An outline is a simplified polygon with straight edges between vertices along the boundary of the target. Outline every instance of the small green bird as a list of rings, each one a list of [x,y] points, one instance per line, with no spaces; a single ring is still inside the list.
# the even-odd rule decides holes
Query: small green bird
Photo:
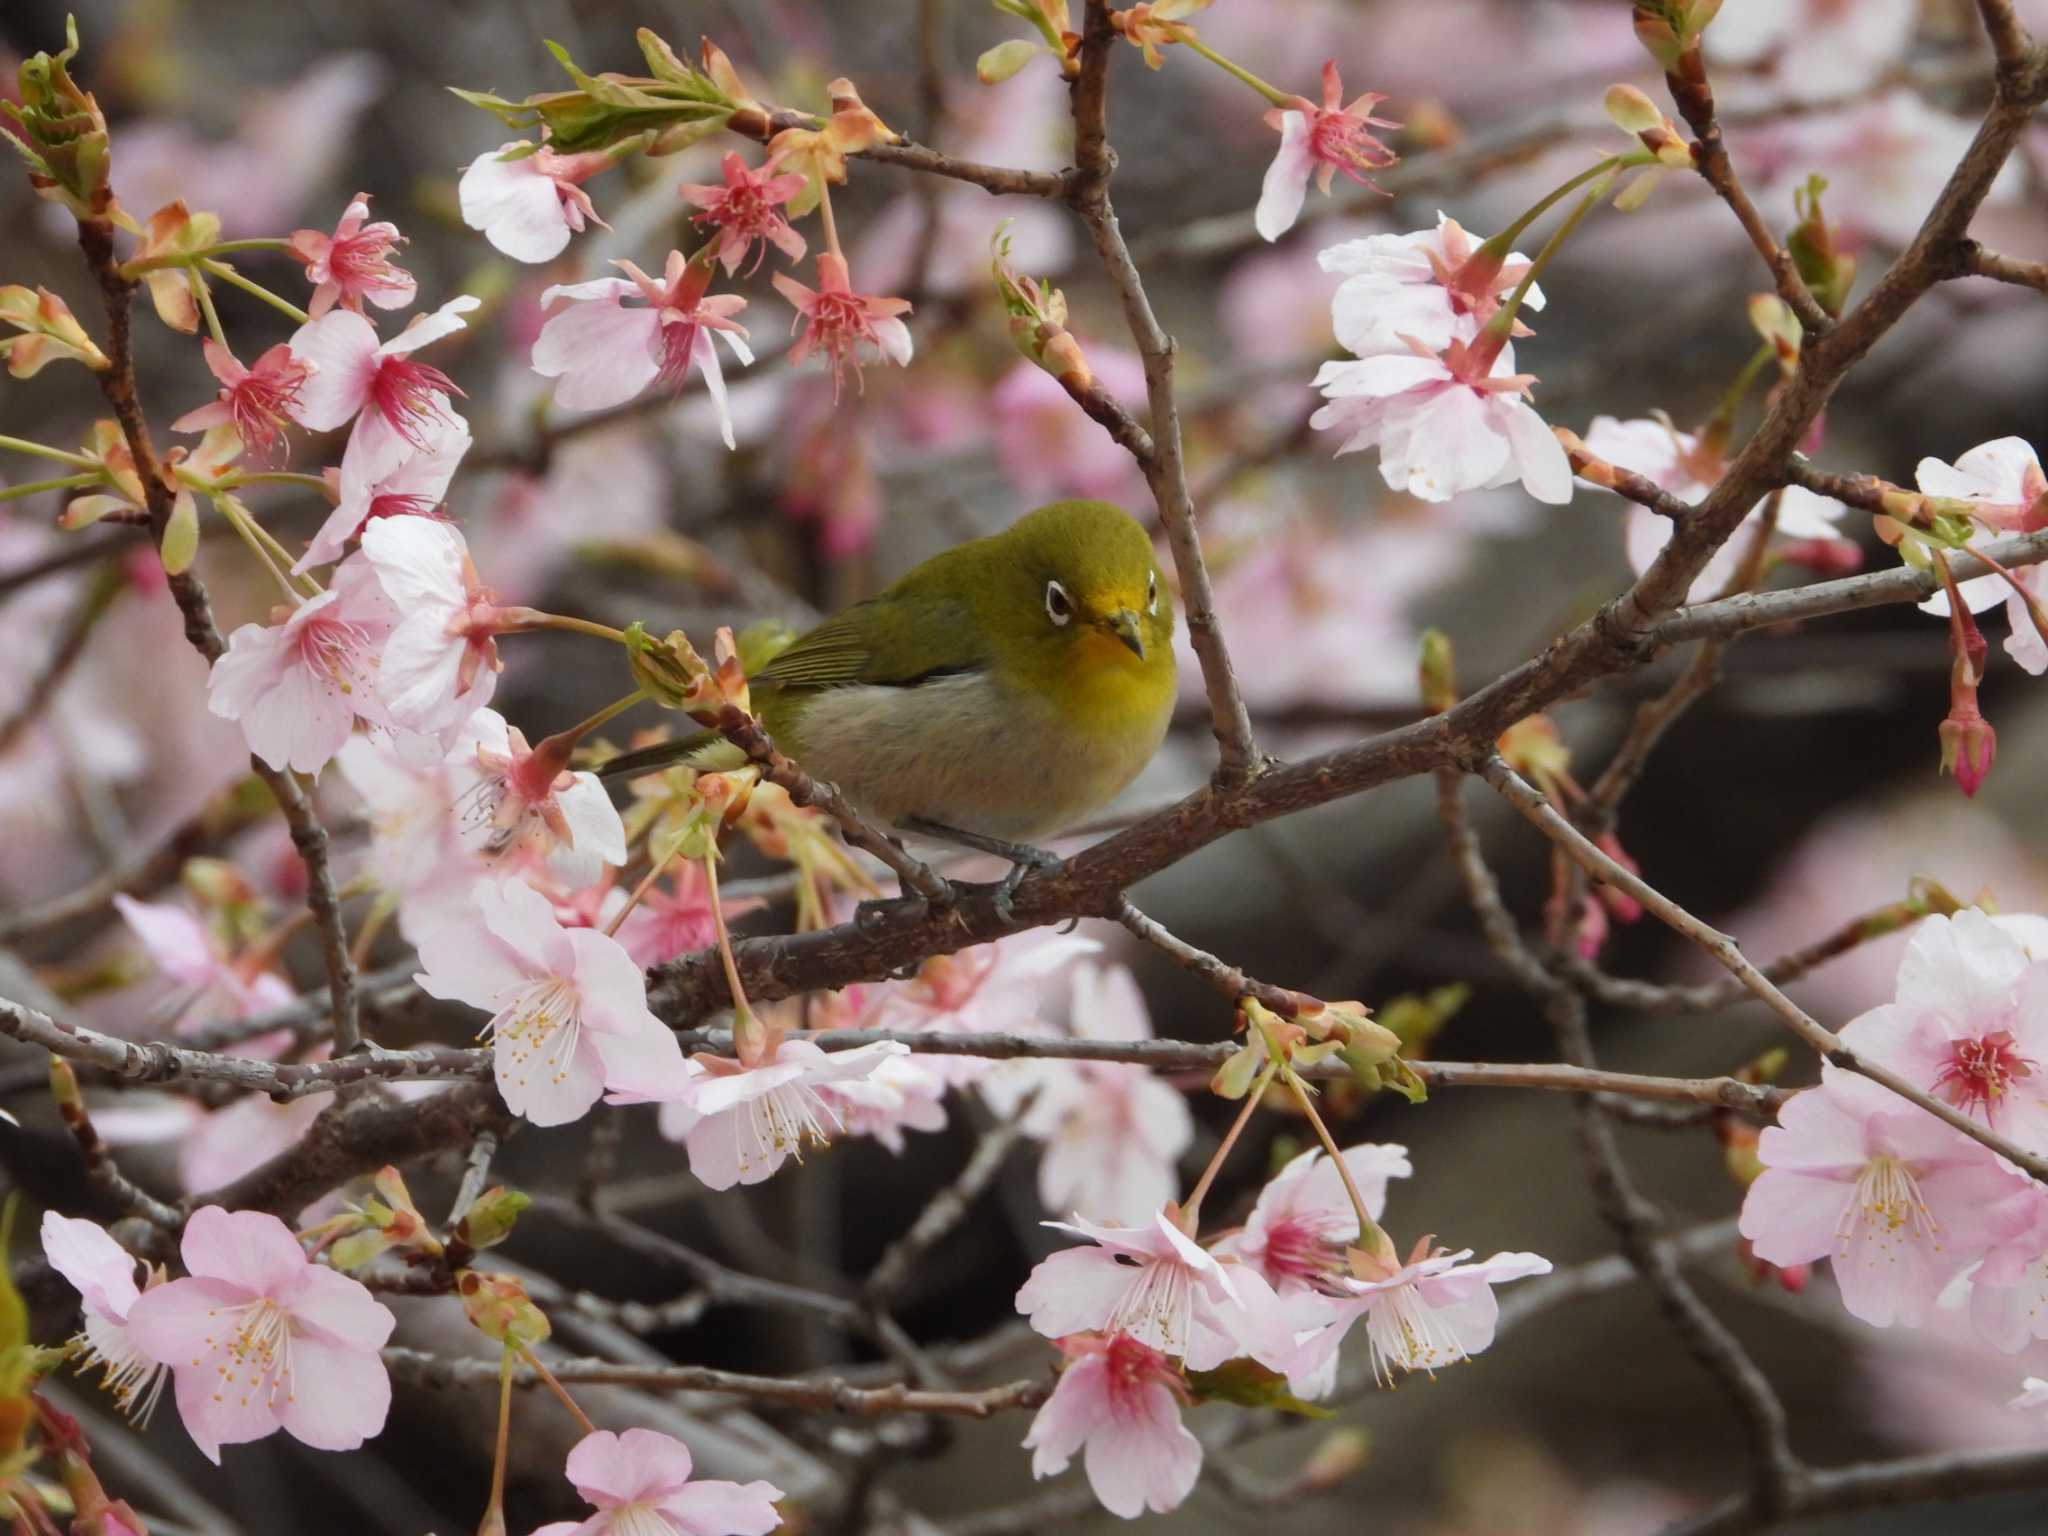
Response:
[[[776,744],[816,776],[836,784],[862,810],[903,830],[957,831],[975,839],[1022,843],[1072,827],[1111,801],[1148,763],[1166,732],[1176,692],[1172,602],[1145,530],[1121,508],[1100,501],[1062,501],[1040,508],[1001,532],[929,558],[875,597],[852,605],[792,643],[749,680],[753,705]],[[627,754],[604,765],[606,777],[640,773],[683,759],[707,771],[735,767],[743,760],[730,744],[696,737]]]

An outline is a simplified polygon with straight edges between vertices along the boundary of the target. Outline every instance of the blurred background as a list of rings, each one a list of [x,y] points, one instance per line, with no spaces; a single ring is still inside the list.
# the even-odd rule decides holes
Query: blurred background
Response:
[[[1061,285],[1097,376],[1139,410],[1143,377],[1079,229],[1062,211],[861,163],[836,203],[859,289],[910,296],[917,357],[833,404],[827,376],[777,365],[785,313],[762,272],[742,285],[761,363],[732,380],[740,449],[726,453],[700,393],[568,435],[526,362],[543,290],[688,243],[677,184],[716,180],[721,140],[593,182],[601,228],[544,269],[505,261],[459,219],[457,174],[509,136],[445,85],[523,96],[560,80],[546,37],[591,69],[641,70],[632,31],[649,25],[686,53],[708,33],[768,100],[813,108],[842,73],[889,124],[960,155],[1043,169],[1068,163],[1065,89],[1043,59],[998,88],[975,83],[974,56],[1019,29],[980,0],[272,4],[78,0],[86,83],[113,122],[115,189],[139,217],[175,197],[221,216],[226,237],[330,228],[353,191],[405,231],[424,307],[462,290],[486,298],[482,322],[439,349],[478,440],[450,495],[482,572],[507,600],[660,628],[809,618],[871,591],[926,555],[1059,495],[1107,496],[1150,518],[1144,486],[1108,439],[1010,346],[986,270],[991,232],[1010,219],[1015,265]],[[1617,0],[1220,0],[1197,21],[1209,42],[1269,80],[1312,96],[1324,58],[1409,125],[1387,197],[1340,185],[1276,246],[1257,241],[1248,216],[1276,141],[1256,97],[1181,49],[1156,74],[1119,48],[1111,101],[1118,211],[1179,354],[1183,422],[1224,624],[1267,748],[1294,757],[1410,717],[1421,628],[1449,631],[1469,687],[1522,659],[1628,579],[1622,504],[1583,487],[1567,508],[1540,508],[1515,488],[1428,507],[1388,492],[1371,453],[1342,459],[1307,426],[1315,367],[1334,353],[1320,247],[1451,216],[1483,236],[1617,141],[1598,99],[1618,79],[1661,95]],[[1997,772],[1974,804],[1934,772],[1948,661],[1939,622],[1892,607],[1745,641],[1727,656],[1727,681],[1673,730],[1623,813],[1619,834],[1650,880],[1769,958],[1930,877],[2011,910],[2038,909],[2048,884],[2033,789],[2048,751],[2041,689],[1996,652],[1985,706],[2001,737]],[[1338,1421],[1371,1437],[1364,1468],[1284,1515],[1306,1527],[1453,1536],[1646,1532],[1741,1485],[1741,1428],[1635,1287],[1508,1326],[1485,1360],[1348,1403]],[[91,600],[106,608],[46,715],[0,739],[0,906],[30,909],[185,827],[243,772],[239,734],[204,710],[204,672],[131,540],[54,531],[54,496],[0,504],[0,719],[11,715],[65,623]],[[1275,982],[1370,1002],[1464,981],[1473,995],[1431,1047],[1442,1058],[1547,1060],[1550,1036],[1477,939],[1420,781],[1232,837],[1144,886],[1139,899],[1185,937]],[[1756,344],[1743,307],[1764,276],[1722,206],[1675,177],[1637,214],[1600,213],[1544,280],[1550,302],[1517,354],[1545,420],[1585,432],[1596,415],[1701,422]],[[1925,0],[1861,78],[1816,87],[1814,61],[1777,49],[1716,74],[1736,160],[1775,225],[1790,226],[1792,189],[1817,170],[1870,280],[1931,200],[1985,100],[1988,61],[1963,0]],[[598,1419],[680,1432],[712,1475],[774,1478],[831,1530],[932,1521],[958,1536],[986,1536],[1100,1510],[1032,1503],[1021,1421],[912,1427],[599,1394]],[[1749,1281],[1729,1237],[1707,1245],[1703,1285],[1785,1394],[1800,1454],[1820,1463],[2037,1436],[2001,1404],[2048,1351],[2014,1361],[1854,1324],[1817,1279],[1802,1296]],[[103,1455],[193,1502],[164,1512],[197,1529],[450,1532],[473,1526],[488,1467],[488,1393],[401,1388],[391,1430],[362,1454],[326,1458],[279,1439],[231,1452],[228,1478],[208,1470],[166,1414],[140,1445],[108,1429]],[[838,1288],[864,1271],[969,1154],[980,1108],[897,1154],[853,1141],[749,1194],[706,1200],[637,1114],[610,1162],[611,1208],[743,1268]],[[1394,1230],[1480,1250],[1535,1249],[1562,1266],[1608,1253],[1559,1099],[1475,1090],[1356,1106],[1339,1137],[1405,1142],[1417,1166],[1389,1207]],[[2039,297],[1972,280],[1933,292],[1835,397],[1819,462],[1910,483],[1916,460],[2043,428]],[[989,1199],[920,1269],[901,1316],[923,1342],[970,1340],[1013,1321],[1013,1290],[1047,1247],[1028,1149],[1018,1151]],[[102,914],[0,955],[0,974],[102,1024],[140,1028],[156,993],[126,934]],[[872,1361],[864,1343],[787,1316],[723,1309],[641,1340],[587,1330],[574,1346],[769,1372]],[[1717,1074],[1781,1042],[1765,1016],[1595,1019],[1607,1066]],[[542,1212],[505,1252],[573,1289],[652,1303],[688,1290],[687,1274]],[[620,681],[573,636],[512,643],[498,705],[533,738],[587,715]],[[1707,1130],[1623,1129],[1625,1148],[1678,1229],[1731,1216],[1740,1197]],[[66,220],[0,175],[0,281],[46,284],[92,315]],[[0,1154],[39,1200],[84,1200],[35,1072],[14,1071]],[[2031,258],[2048,247],[2048,131],[2037,128],[1975,229],[1988,245]],[[82,369],[0,384],[0,431],[68,446],[100,411]],[[515,1530],[561,1517],[567,1428],[539,1395],[518,1404]],[[1106,932],[1094,936],[1137,969],[1158,1035],[1215,1040],[1230,1022],[1212,995]],[[1582,778],[1595,774],[1634,704],[1676,675],[1674,658],[1556,712]],[[192,345],[139,320],[144,395],[158,428],[213,391]],[[1212,751],[1192,660],[1184,655],[1184,723],[1123,808],[1140,811],[1199,783]],[[1886,993],[1901,941],[1874,944],[1793,990],[1836,1025]],[[1848,1531],[2040,1530],[2042,1500],[2017,1498],[1813,1526]],[[567,1196],[591,1166],[588,1125],[514,1139],[501,1176]],[[1474,806],[1515,910],[1537,920],[1548,868],[1533,837]],[[1617,928],[1604,963],[1655,980],[1704,974],[1663,933]],[[259,617],[267,600],[236,550],[201,559],[225,627]],[[1283,1478],[1331,1431],[1328,1423],[1253,1434],[1229,1458]],[[62,0],[5,0],[0,52],[59,47]],[[1275,1516],[1208,1483],[1173,1520],[1191,1529],[1252,1529]],[[1298,1128],[1266,1116],[1221,1187],[1239,1206]],[[288,841],[269,825],[230,845],[241,869],[289,901]],[[273,312],[222,289],[221,314],[245,358],[287,334]],[[473,1023],[413,1008],[380,1026],[384,1039],[466,1041]],[[973,1380],[1042,1370],[1046,1351],[1031,1337],[991,1346]],[[288,545],[311,534],[325,507],[285,492],[262,507]],[[1897,4],[1785,2],[1891,36]],[[407,1341],[466,1348],[420,1304],[403,1322]],[[1227,1116],[1199,1093],[1191,1175]],[[1873,567],[1890,560],[1855,513],[1841,524]],[[168,1188],[177,1176],[160,1142],[135,1165]],[[349,848],[347,794],[327,784],[329,818]]]

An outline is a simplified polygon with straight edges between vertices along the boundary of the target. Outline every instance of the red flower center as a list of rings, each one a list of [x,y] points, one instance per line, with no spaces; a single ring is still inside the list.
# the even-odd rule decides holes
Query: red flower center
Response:
[[[372,405],[400,435],[423,453],[430,447],[429,432],[435,423],[448,421],[447,396],[463,394],[441,370],[401,355],[379,358],[369,392]]]
[[[1949,1058],[1935,1078],[1934,1092],[1952,1104],[1972,1114],[1981,1111],[1987,1123],[1994,1119],[1997,1108],[2015,1081],[2033,1076],[2039,1069],[2039,1063],[2018,1053],[2011,1032],[2002,1030],[1952,1043]]]

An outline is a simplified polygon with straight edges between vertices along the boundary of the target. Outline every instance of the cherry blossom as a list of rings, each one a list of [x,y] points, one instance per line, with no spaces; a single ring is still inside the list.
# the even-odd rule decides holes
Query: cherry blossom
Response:
[[[572,233],[581,233],[590,222],[607,228],[579,183],[613,165],[613,156],[602,152],[565,154],[517,140],[478,157],[466,167],[456,190],[465,225],[482,232],[493,247],[518,261],[536,263],[552,260],[567,246]]]
[[[2048,963],[2035,963],[2020,939],[1972,907],[1949,917],[1937,914],[1920,921],[1900,962],[1895,1001],[1862,1014],[1841,1030],[1844,1043],[1868,1059],[1885,1064],[2029,1150],[2048,1152]]]
[[[1289,1371],[1290,1380],[1305,1378],[1317,1388],[1332,1384],[1338,1346],[1352,1325],[1363,1317],[1376,1378],[1391,1386],[1396,1371],[1434,1371],[1482,1352],[1493,1341],[1499,1306],[1492,1287],[1507,1281],[1549,1273],[1550,1261],[1530,1252],[1506,1252],[1469,1264],[1472,1250],[1431,1249],[1424,1238],[1404,1263],[1373,1279],[1356,1274],[1333,1280],[1335,1295],[1326,1303],[1335,1320],[1304,1338]]]
[[[1281,132],[1281,145],[1266,174],[1255,215],[1256,232],[1271,242],[1293,226],[1304,201],[1309,176],[1315,174],[1319,190],[1327,196],[1338,171],[1361,185],[1377,190],[1368,174],[1392,165],[1399,157],[1370,131],[1375,128],[1401,126],[1396,122],[1369,115],[1386,96],[1367,91],[1345,106],[1337,61],[1333,58],[1323,63],[1321,105],[1297,96],[1290,107],[1269,110],[1265,121]]]
[[[550,876],[572,888],[598,881],[606,866],[623,866],[628,853],[623,823],[605,788],[592,772],[567,770],[567,748],[557,742],[530,749],[523,734],[490,709],[479,709],[463,727],[449,753],[449,788],[465,846],[490,859],[516,852],[545,863]]]
[[[907,366],[912,358],[913,340],[901,316],[912,308],[908,300],[860,294],[853,290],[844,258],[829,250],[817,256],[818,289],[813,290],[784,274],[775,274],[772,284],[797,311],[801,332],[789,350],[791,365],[800,364],[816,349],[829,360],[836,398],[849,365],[860,381],[863,354],[877,355],[900,366]]]
[[[2048,1192],[2036,1187],[2031,1196],[2028,1220],[2014,1235],[1993,1247],[1967,1280],[1969,1317],[1979,1338],[2004,1354],[2016,1354],[2037,1338],[2048,1338]]]
[[[412,354],[430,343],[465,328],[463,316],[480,307],[478,298],[463,294],[430,314],[415,316],[405,329],[381,344],[371,323],[353,310],[333,311],[300,327],[289,340],[293,355],[312,365],[314,373],[301,390],[292,418],[313,431],[331,431],[354,422],[343,465],[365,482],[380,479],[410,453],[424,451],[437,439],[453,415],[450,396],[462,393],[441,370],[413,359]]]
[[[693,367],[700,373],[719,417],[722,438],[729,449],[736,445],[724,381],[712,337],[719,334],[742,364],[752,364],[745,328],[733,318],[747,302],[736,294],[706,294],[711,268],[671,250],[659,281],[628,261],[615,262],[628,276],[550,287],[541,295],[544,307],[566,302],[546,323],[533,346],[532,366],[541,376],[559,379],[554,399],[569,409],[595,410],[623,403],[658,381],[665,389],[679,390]],[[642,307],[626,308],[626,299],[644,300]]]
[[[1038,1090],[1022,1117],[1023,1133],[1045,1144],[1038,1171],[1038,1193],[1047,1210],[1083,1212],[1096,1219],[1134,1225],[1146,1222],[1178,1193],[1178,1159],[1193,1140],[1193,1121],[1182,1095],[1142,1066],[1127,1063],[1046,1061],[1032,1078]],[[1071,1032],[1085,1039],[1140,1040],[1153,1036],[1142,994],[1128,968],[1078,963],[1072,973]],[[1020,1076],[1010,1082],[1013,1093],[1027,1081]]]
[[[281,1429],[317,1450],[353,1450],[382,1430],[389,1409],[391,1384],[379,1353],[396,1321],[359,1282],[310,1261],[285,1223],[266,1213],[207,1206],[195,1212],[186,1225],[179,1249],[189,1276],[145,1291],[128,1310],[128,1331],[138,1350],[173,1370],[178,1411],[196,1446],[218,1465],[221,1446],[260,1439]]]
[[[700,863],[685,860],[674,863],[670,884],[651,884],[621,923],[616,935],[638,965],[650,969],[682,954],[707,948],[715,942],[716,934],[707,879]],[[721,905],[728,921],[759,907],[761,902],[751,899],[727,899]],[[623,905],[624,893],[618,893],[617,902]]]
[[[176,1138],[176,1154],[179,1183],[189,1194],[199,1194],[222,1188],[298,1144],[334,1098],[330,1093],[309,1093],[281,1102],[255,1092],[218,1108],[198,1111],[195,1121]],[[245,1044],[239,1054],[269,1056],[270,1050],[252,1050]],[[286,1043],[273,1037],[276,1046]]]
[[[1920,460],[1915,481],[1925,494],[1971,502],[1973,514],[1991,528],[2008,532],[2031,532],[2048,525],[2048,480],[2031,445],[2015,436],[1983,443],[1965,452],[1952,465],[1931,456]],[[2048,644],[2034,622],[2025,598],[2003,577],[1994,573],[1961,582],[1958,587],[1970,612],[1982,612],[2005,600],[2009,630],[2003,649],[2025,670],[2036,677],[2048,671]],[[2048,598],[2041,568],[2027,565],[2012,572],[2022,588],[2038,602]],[[1945,590],[1919,605],[1923,611],[1947,617],[1950,602]]]
[[[294,416],[302,390],[314,371],[311,364],[296,356],[288,344],[279,342],[260,355],[253,367],[245,367],[226,347],[207,337],[201,342],[204,359],[221,386],[216,399],[175,419],[171,429],[183,432],[202,432],[221,425],[232,425],[245,448],[258,458],[266,458],[279,448],[283,423]]]
[[[402,615],[385,646],[380,679],[384,702],[393,723],[430,735],[451,733],[490,700],[501,665],[494,639],[500,627],[496,595],[480,582],[460,531],[446,522],[418,517],[391,517],[374,520],[361,531],[361,556],[375,572],[382,589]]]
[[[245,1018],[287,1004],[295,993],[285,978],[253,961],[232,959],[204,925],[184,908],[166,903],[146,903],[121,893],[112,899],[131,931],[137,936],[164,978],[187,990],[178,1011],[199,1021]]]
[[[1641,418],[1626,420],[1597,415],[1583,439],[1593,456],[1646,476],[1681,500],[1695,504],[1719,481],[1727,466],[1718,449],[1700,436],[1679,431],[1665,419]],[[1779,491],[1774,536],[1783,539],[1846,542],[1836,523],[1846,510],[1843,504],[1793,485]],[[1705,601],[1721,594],[1747,557],[1767,503],[1759,503],[1695,578],[1688,595],[1688,602]],[[1629,506],[1626,527],[1626,550],[1631,567],[1639,574],[1646,571],[1673,535],[1672,521],[1640,506]]]
[[[164,1367],[137,1347],[127,1332],[128,1315],[142,1292],[136,1282],[136,1259],[95,1223],[46,1210],[41,1221],[41,1246],[50,1265],[81,1294],[82,1330],[76,1337],[85,1368],[99,1368],[102,1384],[113,1397],[119,1410],[136,1424],[147,1424],[166,1380]]]
[[[691,1172],[711,1190],[761,1183],[808,1144],[824,1146],[844,1126],[825,1089],[873,1076],[889,1058],[908,1053],[900,1042],[878,1042],[851,1050],[827,1053],[808,1041],[776,1038],[758,1065],[748,1066],[726,1058],[699,1056],[680,1091],[665,1097],[658,1118],[663,1136],[684,1143]]]
[[[1503,299],[1527,273],[1531,262],[1518,252],[1497,261],[1476,259],[1483,245],[1441,211],[1436,228],[1400,234],[1376,234],[1331,245],[1316,256],[1322,270],[1343,276],[1329,304],[1336,339],[1358,357],[1409,352],[1411,340],[1432,351],[1442,351],[1454,341],[1472,342]],[[1532,285],[1520,307],[1540,311],[1546,302],[1539,285]]]
[[[791,262],[802,259],[806,244],[779,209],[804,188],[807,178],[797,173],[775,173],[773,159],[758,170],[749,168],[739,154],[728,151],[721,160],[722,185],[684,184],[678,192],[700,211],[692,216],[692,224],[718,230],[716,255],[728,275],[734,274],[752,249],[756,267],[771,243]]]
[[[1994,1154],[1869,1079],[1826,1068],[1819,1087],[1797,1094],[1759,1138],[1758,1155],[1766,1170],[1749,1186],[1739,1226],[1761,1259],[1784,1267],[1830,1257],[1845,1308],[1874,1326],[1920,1325],[1944,1285],[2027,1222],[2028,1179],[2004,1168]]]
[[[1513,373],[1513,346],[1504,344],[1490,364],[1455,340],[1442,356],[1422,351],[1324,363],[1314,382],[1328,401],[1311,416],[1312,427],[1344,433],[1338,455],[1377,445],[1381,451],[1381,473],[1389,486],[1431,502],[1443,502],[1462,492],[1505,485],[1519,479],[1529,494],[1540,501],[1559,505],[1571,500],[1572,476],[1564,450],[1525,397],[1535,376]]]
[[[555,1522],[537,1529],[532,1536],[769,1536],[783,1521],[774,1504],[784,1496],[781,1490],[760,1479],[746,1484],[717,1480],[692,1480],[693,1460],[687,1446],[673,1437],[643,1428],[632,1428],[620,1433],[596,1430],[579,1441],[569,1454],[565,1475],[597,1512],[581,1522]]]
[[[1122,1332],[1105,1337],[1080,1333],[1056,1341],[1067,1362],[1051,1394],[1034,1419],[1022,1445],[1033,1452],[1033,1477],[1044,1478],[1063,1472],[1079,1449],[1091,1487],[1105,1508],[1122,1518],[1134,1518],[1148,1509],[1162,1514],[1176,1508],[1194,1487],[1202,1460],[1202,1445],[1182,1422],[1181,1409],[1192,1400],[1185,1380],[1164,1355]]]
[[[495,1078],[509,1108],[539,1126],[563,1124],[581,1118],[606,1091],[630,1102],[672,1094],[685,1083],[686,1066],[674,1036],[647,1008],[644,975],[614,939],[590,928],[564,928],[547,898],[517,880],[486,881],[475,888],[472,899],[481,924],[454,917],[424,934],[418,947],[423,970],[414,978],[429,995],[489,1011]]]
[[[1238,1293],[1229,1270],[1162,1212],[1143,1226],[1127,1228],[1076,1217],[1073,1222],[1046,1222],[1047,1227],[1088,1238],[1098,1246],[1063,1249],[1039,1263],[1016,1295],[1016,1305],[1035,1331],[1054,1340],[1076,1333],[1127,1333],[1137,1342],[1184,1360],[1190,1370],[1208,1370],[1245,1351]]]
[[[460,418],[449,416],[429,423],[426,447],[402,458],[392,467],[373,477],[366,475],[362,458],[347,459],[334,479],[338,493],[336,505],[292,568],[294,575],[341,558],[347,544],[371,520],[382,517],[435,515],[472,440],[468,427]]]
[[[1313,1148],[1295,1157],[1262,1189],[1243,1228],[1213,1244],[1212,1252],[1256,1269],[1280,1295],[1321,1288],[1326,1280],[1345,1272],[1344,1250],[1359,1239],[1358,1219],[1336,1167],[1320,1149]],[[1388,1181],[1413,1172],[1404,1146],[1367,1143],[1344,1149],[1343,1160],[1375,1220],[1384,1212]]]
[[[1920,11],[1916,0],[1860,0],[1850,5],[1838,0],[1727,0],[1703,35],[1710,60],[1748,68],[1769,63],[1776,91],[1795,100],[1823,100],[1850,95],[1873,83],[1904,57]]]
[[[906,1131],[937,1132],[948,1123],[944,1100],[949,1084],[929,1059],[910,1053],[885,1057],[870,1075],[823,1084],[817,1091],[836,1114],[845,1134],[870,1137],[898,1155],[904,1150]]]
[[[215,716],[239,722],[251,751],[275,769],[317,773],[346,743],[358,718],[381,725],[391,722],[383,697],[383,651],[399,620],[376,572],[360,558],[342,564],[327,591],[301,601],[280,624],[239,626],[229,637],[227,650],[213,663],[208,686],[208,708]]]
[[[334,761],[342,778],[361,799],[371,835],[366,867],[381,889],[397,898],[399,929],[415,945],[424,934],[467,908],[469,891],[487,868],[478,848],[481,841],[467,825],[458,804],[457,766],[463,754],[464,737],[459,735],[448,756],[424,761],[389,735],[360,734],[350,739]],[[491,712],[480,710],[465,729],[467,735]],[[465,774],[460,785],[466,789],[474,782]]]
[[[412,275],[390,262],[391,249],[405,240],[393,223],[369,221],[369,194],[359,193],[349,204],[331,236],[305,228],[294,233],[289,242],[290,253],[306,264],[307,279],[316,285],[307,312],[317,321],[339,303],[344,309],[361,314],[364,300],[384,310],[404,308],[414,300],[417,284]]]
[[[1045,1032],[1053,979],[1076,959],[1099,952],[1101,945],[1092,939],[1039,928],[926,961],[913,980],[874,989],[868,1024],[880,1029],[976,1033]],[[1024,1092],[1037,1082],[1037,1061],[996,1068],[985,1058],[943,1056],[934,1062],[953,1084],[980,1079],[984,1094],[999,1114],[1014,1113]]]

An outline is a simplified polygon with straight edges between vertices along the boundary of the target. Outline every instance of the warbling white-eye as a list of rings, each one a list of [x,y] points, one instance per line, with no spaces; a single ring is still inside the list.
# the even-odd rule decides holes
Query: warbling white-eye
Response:
[[[973,839],[1023,842],[1070,828],[1107,804],[1140,772],[1164,737],[1176,693],[1172,600],[1144,528],[1117,506],[1097,501],[1062,501],[1037,509],[1003,532],[961,545],[927,560],[875,597],[853,604],[789,645],[749,679],[752,704],[775,743],[813,774],[835,784],[863,810],[902,829],[961,832]],[[604,766],[606,777],[645,771],[684,758],[702,769],[737,767],[737,748],[700,736],[627,754]]]

